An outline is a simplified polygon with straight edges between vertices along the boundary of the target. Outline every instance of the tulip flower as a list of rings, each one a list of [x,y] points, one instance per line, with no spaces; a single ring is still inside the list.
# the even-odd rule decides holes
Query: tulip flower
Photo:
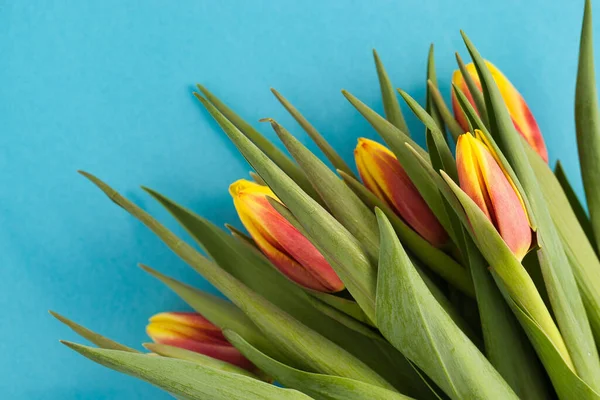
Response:
[[[392,152],[384,146],[374,141],[364,138],[359,138],[354,154],[359,174],[366,187],[389,206],[414,230],[434,246],[438,247],[442,246],[448,242],[448,235],[422,197]]]
[[[256,371],[256,367],[228,342],[221,330],[198,313],[188,312],[164,312],[152,316],[146,329],[148,335],[154,342],[181,348],[199,353],[234,365],[252,372]]]
[[[541,133],[536,121],[523,98],[521,95],[506,77],[490,62],[486,61],[486,64],[494,79],[499,89],[516,129],[526,140],[535,151],[548,163],[548,153]],[[452,80],[453,84],[464,93],[473,107],[477,110],[476,105],[460,70],[456,70],[453,75]],[[460,106],[454,92],[452,92],[452,105],[457,121],[465,131],[469,130],[467,119]],[[467,70],[480,90],[481,90],[481,84],[473,62],[465,66]]]
[[[511,179],[504,171],[492,151],[481,138],[481,132],[476,130],[477,138],[469,133],[459,136],[456,151],[456,160],[460,187],[480,208],[494,225],[508,246],[518,259],[522,260],[529,249],[532,241],[532,234],[527,214],[522,200]]]
[[[270,188],[247,180],[239,180],[230,185],[229,191],[234,201],[234,205],[242,222],[260,249],[279,271],[293,281],[304,287],[321,292],[337,292],[344,289],[344,285],[330,265],[312,243],[281,215],[276,210],[269,202],[268,197],[274,200],[279,201]]]

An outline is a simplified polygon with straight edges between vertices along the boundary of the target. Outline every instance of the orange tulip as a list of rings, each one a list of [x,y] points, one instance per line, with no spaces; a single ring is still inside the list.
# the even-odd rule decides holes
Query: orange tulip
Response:
[[[312,243],[281,215],[276,210],[269,202],[267,197],[279,201],[270,188],[247,180],[239,180],[230,185],[229,191],[234,201],[234,205],[243,224],[264,254],[283,274],[293,281],[307,288],[322,292],[337,292],[344,289],[344,285],[330,265]]]
[[[252,372],[256,371],[256,367],[225,339],[220,329],[199,314],[191,312],[164,312],[152,316],[146,329],[148,335],[154,342],[190,350],[234,365]]]
[[[512,181],[497,161],[494,154],[481,138],[481,131],[476,131],[477,138],[468,133],[459,136],[456,151],[456,160],[460,187],[480,208],[494,225],[508,246],[518,259],[522,260],[531,246],[532,234],[524,204]]]
[[[499,89],[516,129],[546,162],[548,162],[548,153],[540,130],[532,114],[522,96],[505,76],[490,62],[486,61],[486,64],[492,75]],[[456,70],[453,74],[452,81],[465,95],[473,107],[477,110],[475,103],[472,96],[460,71]],[[467,119],[461,108],[453,90],[452,95],[452,104],[455,116],[458,122],[465,131],[469,130]],[[467,70],[481,91],[481,84],[473,62],[465,66]]]
[[[384,146],[374,141],[364,138],[359,138],[354,154],[359,174],[366,187],[389,206],[413,229],[433,245],[439,247],[449,242],[447,234],[404,170],[393,153]]]

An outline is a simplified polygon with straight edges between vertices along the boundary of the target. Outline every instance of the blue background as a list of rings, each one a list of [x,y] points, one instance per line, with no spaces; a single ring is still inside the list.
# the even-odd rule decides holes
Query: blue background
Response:
[[[147,317],[159,311],[185,309],[183,302],[135,266],[141,261],[202,288],[214,290],[180,261],[145,228],[113,204],[75,171],[80,168],[93,172],[179,233],[184,234],[159,206],[138,188],[143,184],[160,191],[219,224],[238,221],[226,188],[233,180],[245,176],[249,168],[191,95],[194,83],[201,82],[251,122],[273,116],[308,143],[306,135],[293,122],[267,89],[274,86],[293,102],[350,162],[356,137],[376,135],[339,93],[344,87],[377,110],[382,110],[370,49],[377,48],[395,84],[423,101],[425,64],[429,42],[435,42],[440,87],[448,95],[450,75],[455,68],[453,51],[466,55],[457,30],[464,28],[484,55],[499,66],[526,98],[544,133],[552,162],[560,157],[580,194],[581,190],[574,133],[573,101],[582,1],[517,0],[323,1],[206,1],[0,1],[0,337],[0,394],[9,399],[160,399],[169,397],[151,386],[93,364],[58,343],[58,339],[80,340],[45,312],[51,308],[111,338],[136,347],[146,340],[144,329]],[[413,133],[423,131],[413,116],[407,114]],[[264,134],[275,139],[269,127],[255,123]]]

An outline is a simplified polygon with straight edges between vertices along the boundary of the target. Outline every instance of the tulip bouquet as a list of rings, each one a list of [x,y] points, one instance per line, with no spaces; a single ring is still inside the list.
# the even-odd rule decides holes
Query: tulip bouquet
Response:
[[[252,167],[251,180],[240,179],[228,188],[246,233],[227,225],[229,233],[155,191],[144,187],[191,235],[203,252],[178,238],[162,224],[93,175],[81,172],[113,201],[148,227],[172,250],[224,294],[230,301],[205,293],[146,266],[141,267],[180,296],[195,312],[164,312],[151,317],[146,331],[152,340],[143,353],[110,340],[53,312],[54,316],[99,347],[63,342],[69,347],[95,362],[154,384],[180,399],[376,399],[600,399],[600,260],[600,125],[594,71],[590,1],[584,11],[575,104],[576,133],[589,216],[578,200],[559,164],[554,171],[548,165],[548,155],[540,129],[521,95],[496,67],[483,59],[469,39],[462,34],[473,63],[466,65],[458,55],[449,108],[438,90],[432,48],[427,69],[427,101],[424,108],[401,89],[399,94],[425,127],[426,151],[410,137],[396,94],[378,55],[374,54],[386,116],[378,114],[345,90],[343,94],[381,137],[381,143],[360,137],[354,153],[358,176],[295,107],[278,92],[272,91],[333,165],[333,170],[274,120],[266,118],[291,155],[291,159],[201,85],[195,95]]]

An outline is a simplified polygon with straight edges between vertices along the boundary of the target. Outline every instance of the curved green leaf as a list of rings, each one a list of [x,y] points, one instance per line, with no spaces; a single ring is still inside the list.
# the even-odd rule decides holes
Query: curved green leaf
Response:
[[[149,355],[113,350],[97,349],[68,342],[62,343],[89,359],[109,368],[143,380],[184,399],[195,400],[307,400],[312,398],[295,390],[281,388],[240,374],[227,372],[193,362]]]
[[[476,347],[454,323],[431,294],[415,269],[394,233],[391,225],[383,213],[377,209],[377,215],[380,226],[381,248],[377,300],[377,323],[386,338],[420,368],[454,400],[482,398],[519,399],[509,386]]]
[[[557,180],[562,188],[564,193],[567,198],[572,210],[576,217],[579,224],[585,233],[590,243],[594,245],[596,244],[592,226],[588,215],[583,205],[579,199],[567,177],[566,173],[563,168],[561,162],[557,160],[554,172]]]
[[[62,323],[66,325],[79,335],[101,348],[108,349],[117,350],[135,353],[139,353],[139,351],[114,341],[84,327],[53,311],[49,311],[50,314]]]
[[[224,361],[196,352],[177,347],[156,343],[146,343],[142,345],[150,351],[161,356],[193,362],[208,367],[225,372],[234,373],[258,379],[256,375],[244,369]]]
[[[395,392],[354,380],[350,379],[311,373],[292,368],[273,359],[262,353],[233,331],[224,331],[225,336],[232,343],[249,359],[259,367],[287,387],[298,389],[318,400],[361,400],[365,399],[376,400],[409,400],[410,398]]]

